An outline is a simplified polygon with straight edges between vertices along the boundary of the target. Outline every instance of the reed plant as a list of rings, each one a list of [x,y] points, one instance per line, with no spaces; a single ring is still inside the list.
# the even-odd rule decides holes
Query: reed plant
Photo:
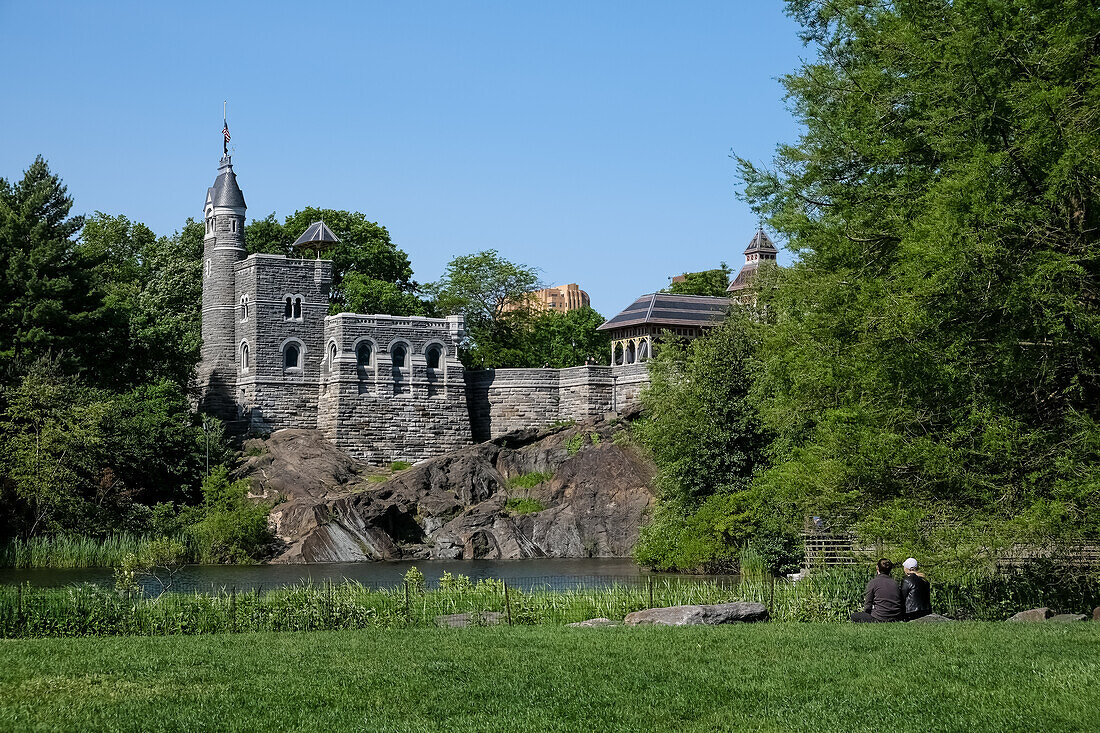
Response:
[[[71,536],[41,536],[28,539],[15,538],[0,548],[0,566],[25,569],[34,568],[78,568],[113,567],[120,564],[127,554],[141,554],[155,538],[124,533],[103,537]]]

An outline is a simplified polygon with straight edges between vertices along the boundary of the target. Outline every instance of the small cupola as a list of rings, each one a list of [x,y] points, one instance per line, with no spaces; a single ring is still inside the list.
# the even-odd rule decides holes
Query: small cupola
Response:
[[[321,252],[332,249],[340,240],[322,220],[311,224],[292,245],[292,251],[295,256],[303,257],[305,253],[312,252],[319,258]]]

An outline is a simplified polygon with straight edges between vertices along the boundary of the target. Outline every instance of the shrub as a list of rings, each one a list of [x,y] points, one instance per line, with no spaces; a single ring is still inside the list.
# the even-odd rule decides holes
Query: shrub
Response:
[[[254,503],[247,498],[249,484],[247,479],[229,483],[227,470],[219,466],[203,483],[203,504],[185,511],[188,533],[192,539],[196,560],[201,563],[248,563],[260,559],[266,552],[273,538],[266,521],[271,505]]]
[[[530,489],[537,485],[550,480],[553,476],[553,472],[531,472],[511,478],[508,483],[510,487]]]
[[[413,464],[411,462],[400,460],[402,461],[395,461],[391,463],[391,470],[395,472],[402,471],[412,467]]]
[[[540,512],[546,508],[542,503],[535,499],[529,498],[513,498],[507,500],[505,507],[514,514],[520,515]]]
[[[573,456],[581,449],[584,441],[584,434],[580,433],[576,433],[570,438],[566,444],[568,455]]]

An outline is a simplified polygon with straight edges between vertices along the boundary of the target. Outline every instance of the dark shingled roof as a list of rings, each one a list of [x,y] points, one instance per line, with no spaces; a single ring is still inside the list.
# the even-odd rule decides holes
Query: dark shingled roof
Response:
[[[752,279],[758,270],[758,262],[746,263],[741,269],[738,274],[728,287],[727,292],[736,292],[745,289],[749,287]]]
[[[778,249],[761,227],[757,231],[744,253],[746,255],[754,253],[765,253],[778,254]]]
[[[715,325],[724,318],[730,306],[730,300],[726,297],[679,295],[664,293],[655,293],[640,297],[627,308],[600,326],[597,330],[606,330],[643,325],[651,325],[659,327],[674,327],[679,326],[698,327]]]
[[[304,245],[321,245],[327,243],[337,243],[341,241],[323,221],[319,221],[311,224],[293,244],[292,246],[297,247]]]
[[[246,206],[242,191],[237,183],[235,174],[232,168],[230,157],[226,156],[221,161],[219,168],[219,174],[208,193],[208,197],[215,207],[222,207],[245,208]]]

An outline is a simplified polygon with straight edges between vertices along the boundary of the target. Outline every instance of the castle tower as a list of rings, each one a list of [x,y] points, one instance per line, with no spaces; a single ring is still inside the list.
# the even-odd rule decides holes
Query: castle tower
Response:
[[[200,393],[200,409],[224,420],[237,419],[237,409],[234,395],[237,378],[235,331],[235,275],[237,263],[246,255],[244,233],[246,204],[232,167],[231,158],[227,153],[220,161],[217,179],[208,190],[204,208],[205,225],[201,325],[202,346],[198,377]]]

